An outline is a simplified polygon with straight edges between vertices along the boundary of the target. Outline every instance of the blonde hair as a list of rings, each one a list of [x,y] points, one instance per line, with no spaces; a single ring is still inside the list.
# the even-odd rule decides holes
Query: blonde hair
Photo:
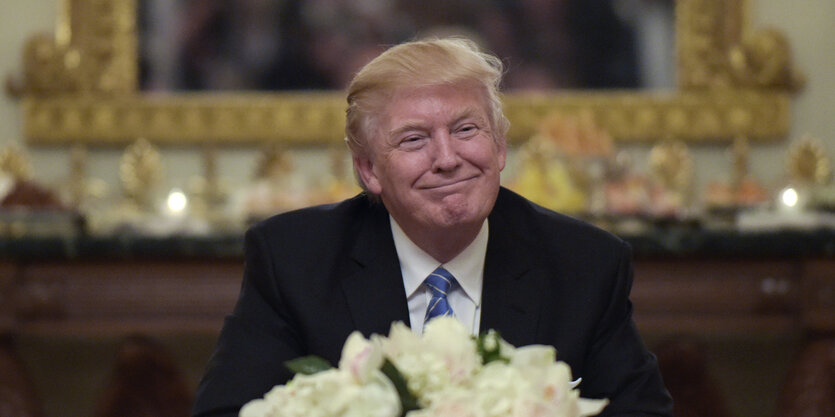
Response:
[[[481,52],[474,42],[463,38],[444,38],[413,41],[397,45],[384,52],[360,70],[349,85],[347,90],[346,141],[353,154],[365,154],[368,140],[375,123],[374,116],[380,113],[386,101],[398,88],[441,85],[451,85],[467,82],[474,82],[483,88],[487,102],[489,120],[495,141],[502,141],[510,125],[503,113],[499,89],[503,72],[503,65],[500,59],[490,54]]]

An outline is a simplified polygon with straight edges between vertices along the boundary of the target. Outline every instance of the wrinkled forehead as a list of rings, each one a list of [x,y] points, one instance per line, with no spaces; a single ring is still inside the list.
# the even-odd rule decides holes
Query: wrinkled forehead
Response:
[[[465,80],[454,83],[418,85],[403,86],[373,93],[367,97],[368,111],[365,112],[363,133],[366,141],[371,142],[389,129],[397,128],[391,125],[394,119],[401,121],[410,120],[410,110],[414,110],[414,114],[416,118],[429,109],[423,108],[409,107],[411,100],[423,99],[423,104],[436,105],[438,111],[448,112],[449,118],[462,117],[466,115],[478,115],[484,118],[486,123],[492,126],[493,122],[491,115],[487,89],[484,85],[474,81]],[[475,100],[467,100],[471,96]]]

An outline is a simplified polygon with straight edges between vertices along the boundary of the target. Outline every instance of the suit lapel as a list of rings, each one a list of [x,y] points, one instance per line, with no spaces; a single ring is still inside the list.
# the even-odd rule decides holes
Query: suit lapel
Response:
[[[505,214],[502,205],[502,196],[500,192],[499,200],[489,219],[490,232],[486,257],[482,295],[481,332],[491,329],[499,331],[504,339],[513,344],[518,346],[536,343],[536,334],[541,308],[542,297],[546,277],[545,272],[532,265],[529,249],[519,244],[525,240],[518,237],[519,231],[512,223],[509,216]]]
[[[495,207],[489,218],[490,232],[486,257],[482,294],[481,331],[492,329],[498,330],[506,341],[518,346],[536,343],[536,334],[541,308],[543,290],[547,279],[546,271],[536,268],[531,259],[530,249],[518,244],[524,240],[519,237],[520,232],[506,209],[502,189]],[[399,263],[391,232],[388,214],[381,205],[376,205],[364,212],[351,255],[342,280],[342,286],[355,328],[367,336],[373,333],[387,334],[393,321],[401,321],[409,325],[409,311]],[[369,305],[377,307],[370,310]]]
[[[390,228],[388,215],[381,205],[370,207],[362,222],[351,255],[350,265],[346,266],[346,273],[342,281],[342,286],[355,328],[367,336],[374,333],[381,334],[388,334],[392,321],[401,321],[409,325],[409,312],[399,263]]]

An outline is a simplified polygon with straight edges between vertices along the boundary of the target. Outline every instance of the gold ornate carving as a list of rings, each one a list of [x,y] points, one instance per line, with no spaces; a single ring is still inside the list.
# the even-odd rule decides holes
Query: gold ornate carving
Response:
[[[829,182],[831,175],[831,162],[822,143],[818,140],[810,136],[806,136],[792,144],[789,150],[788,165],[788,171],[791,178],[802,183],[811,184],[825,184]]]
[[[757,31],[754,35],[745,37],[740,44],[734,46],[729,52],[729,61],[731,72],[738,84],[758,88],[767,87],[783,88],[794,91],[800,89],[805,83],[805,78],[792,67],[789,44],[781,33],[773,29]]]
[[[256,169],[253,176],[257,179],[272,181],[276,181],[287,175],[292,169],[292,162],[283,145],[272,143],[264,146],[256,164]]]
[[[733,170],[730,183],[733,188],[738,189],[740,186],[748,177],[750,153],[750,147],[747,138],[740,136],[735,138],[731,149]]]
[[[737,42],[744,23],[743,10],[744,4],[739,0],[694,0],[678,0],[676,4],[676,24],[678,48],[677,76],[680,89],[694,89],[718,86],[727,86],[731,84],[731,77],[727,70],[726,61],[723,51]]]
[[[122,157],[120,165],[120,178],[124,191],[128,198],[136,207],[147,210],[151,208],[154,188],[161,178],[161,159],[158,151],[147,139],[141,138],[127,148]]]
[[[141,136],[158,143],[232,143],[280,141],[286,144],[334,143],[343,137],[344,99],[341,93],[186,94],[148,95],[137,92],[136,0],[61,0],[63,7],[54,39],[35,37],[26,45],[23,105],[24,134],[32,144],[69,144],[81,141],[99,144],[125,144]],[[676,0],[679,90],[664,93],[618,92],[517,93],[506,96],[506,110],[512,124],[510,140],[528,139],[546,114],[554,112],[591,112],[595,123],[622,141],[643,141],[671,137],[690,141],[725,140],[741,135],[756,141],[783,138],[789,130],[791,95],[800,78],[792,68],[786,43],[775,31],[761,32],[750,37],[746,27],[747,0]]]
[[[10,145],[5,145],[0,151],[0,173],[5,174],[18,181],[27,180],[31,177],[32,168],[29,159],[24,150],[16,145],[12,144]]]
[[[660,183],[663,187],[684,194],[686,194],[692,183],[693,175],[693,164],[691,155],[686,145],[679,141],[666,141],[656,145],[652,149],[649,156],[649,163],[650,171],[654,179]]]
[[[35,96],[53,96],[57,94],[82,94],[113,95],[135,92],[137,83],[137,52],[135,0],[60,0],[60,7],[55,36],[37,35],[29,40],[24,49],[24,94]]]

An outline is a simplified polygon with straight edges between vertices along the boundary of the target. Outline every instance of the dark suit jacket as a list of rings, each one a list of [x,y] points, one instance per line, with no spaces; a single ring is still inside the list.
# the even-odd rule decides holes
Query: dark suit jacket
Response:
[[[200,416],[233,416],[246,401],[260,397],[274,385],[285,383],[292,376],[282,362],[303,355],[319,355],[337,364],[344,341],[353,330],[387,335],[392,321],[409,322],[407,301],[386,209],[362,195],[338,204],[304,209],[275,216],[250,229],[246,235],[246,264],[241,294],[235,310],[226,320],[214,355],[198,390],[194,413]],[[623,241],[589,225],[542,208],[503,188],[489,217],[490,229],[483,282],[481,330],[496,329],[512,345],[546,344],[556,347],[559,360],[569,363],[575,377],[583,378],[579,388],[583,397],[611,399],[604,415],[671,415],[671,401],[661,380],[654,357],[646,350],[633,324],[628,297],[632,281],[631,252]]]

